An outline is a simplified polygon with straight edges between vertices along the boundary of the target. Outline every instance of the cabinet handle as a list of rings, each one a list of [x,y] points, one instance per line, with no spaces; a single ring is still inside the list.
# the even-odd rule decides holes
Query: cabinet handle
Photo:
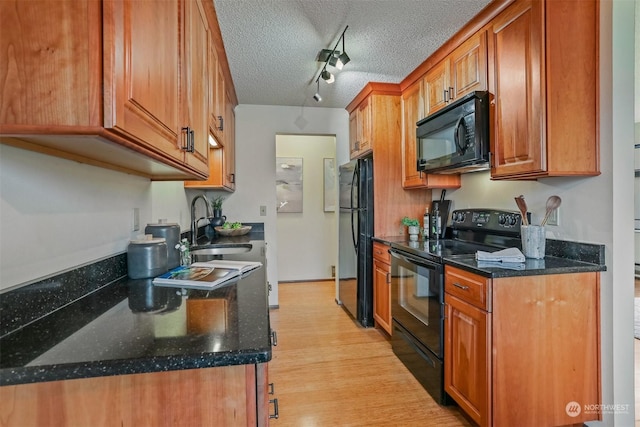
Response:
[[[453,93],[454,88],[453,87],[449,87],[449,100],[453,100],[454,96],[454,91]]]
[[[446,104],[449,100],[448,99],[448,94],[449,94],[448,90],[445,89],[443,92],[443,100]]]
[[[195,132],[192,128],[189,132],[190,138],[190,146],[188,150],[191,154],[192,153],[195,151]]]
[[[273,395],[274,393],[274,383],[269,383],[268,386],[268,394]]]
[[[386,274],[386,283],[389,284],[391,283],[391,274],[392,273],[388,272]]]
[[[190,145],[190,127],[182,127],[181,129],[186,135],[186,145],[181,146],[180,148],[186,151],[189,151]]]
[[[467,291],[465,290],[469,290],[469,286],[465,285],[462,285],[457,283],[453,283],[453,287],[454,286],[458,288]]]
[[[271,333],[271,341],[273,346],[277,346],[277,336],[276,331],[272,330]]]
[[[223,125],[224,121],[222,116],[218,116],[218,121],[219,123],[218,130],[223,131],[224,126]]]
[[[230,183],[236,184],[235,183],[235,173],[231,173],[230,175],[229,173],[229,177]]]
[[[278,399],[276,398],[277,399],[273,399],[269,400],[269,403],[274,405],[274,413],[269,415],[269,418],[272,419],[277,419],[279,418]]]

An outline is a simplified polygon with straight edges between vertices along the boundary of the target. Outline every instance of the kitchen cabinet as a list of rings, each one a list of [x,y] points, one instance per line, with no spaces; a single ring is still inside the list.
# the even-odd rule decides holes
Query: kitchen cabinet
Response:
[[[232,84],[227,84],[220,58],[219,48],[215,39],[210,36],[208,58],[208,71],[211,78],[208,94],[208,136],[215,140],[216,147],[207,146],[209,150],[208,171],[208,178],[204,180],[191,180],[184,183],[185,188],[204,189],[212,189],[230,191],[235,191],[235,116],[234,109],[236,104],[231,94]],[[208,17],[209,25],[213,27],[217,25],[217,19],[211,11]]]
[[[210,73],[207,65],[211,24],[206,8],[214,9],[200,0],[151,2],[123,0],[103,2],[80,2],[68,0],[53,3],[45,1],[0,1],[0,16],[5,23],[0,30],[1,62],[8,65],[8,73],[0,90],[0,98],[7,100],[0,113],[1,143],[159,180],[205,179],[208,173],[207,119]],[[225,78],[225,91],[235,94],[230,78]],[[52,20],[59,24],[52,28]],[[221,37],[216,34],[216,45]]]
[[[446,265],[445,271],[445,390],[459,404],[461,409],[480,426],[516,425],[521,426],[555,426],[582,423],[602,418],[597,411],[582,411],[576,415],[567,413],[566,408],[570,402],[577,402],[581,405],[600,405],[599,273],[582,273],[508,277],[490,279],[452,266]]]
[[[400,223],[402,216],[422,217],[427,200],[431,200],[430,189],[406,190],[402,188],[402,137],[401,94],[399,84],[370,82],[363,89],[346,108],[350,116],[350,141],[355,136],[358,111],[368,117],[368,136],[370,148],[367,152],[373,154],[374,206],[374,236],[394,236],[407,230]]]
[[[490,382],[491,378],[491,316],[486,303],[490,284],[488,280],[465,272],[447,267],[445,285],[445,390],[478,425],[485,426],[490,425],[492,407]]]
[[[225,114],[223,138],[219,143],[219,147],[213,148],[209,148],[209,177],[203,181],[185,181],[184,188],[203,189],[212,189],[230,191],[235,191],[235,122],[234,105],[227,94],[225,96]]]
[[[353,159],[368,153],[371,151],[371,110],[369,100],[365,98],[350,115],[349,117],[350,139],[350,158]]]
[[[373,266],[374,272],[373,279],[374,319],[377,325],[387,332],[390,336],[392,334],[391,317],[391,272],[389,246],[379,242],[373,242]]]
[[[586,176],[599,174],[598,133],[598,92],[599,88],[598,63],[598,1],[541,1],[517,0],[489,23],[489,90],[495,96],[492,104],[494,121],[491,149],[493,155],[491,173],[492,179],[529,179],[554,176]]]
[[[75,425],[107,425],[128,426],[176,424],[185,425],[202,425],[267,426],[270,413],[268,397],[268,364],[255,364],[138,374],[120,375],[15,385],[0,387],[0,395],[4,407],[12,411],[3,411],[3,425],[12,426]]]
[[[454,50],[444,59],[430,69],[423,79],[424,103],[424,117],[434,113],[452,102],[473,91],[486,90],[488,86],[487,77],[487,52],[486,31],[482,30],[473,35]]]
[[[461,179],[459,174],[426,174],[417,170],[417,153],[416,130],[416,123],[424,117],[423,96],[424,92],[423,87],[424,83],[421,79],[402,92],[402,122],[403,126],[402,135],[402,172],[403,176],[402,183],[403,188],[407,189],[416,188],[459,188],[461,184]]]

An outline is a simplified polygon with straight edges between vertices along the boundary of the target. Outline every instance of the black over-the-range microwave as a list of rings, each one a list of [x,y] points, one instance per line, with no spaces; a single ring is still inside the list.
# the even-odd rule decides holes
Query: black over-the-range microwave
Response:
[[[485,91],[476,91],[465,96],[439,111],[417,122],[417,170],[429,173],[456,173],[469,172],[489,169],[489,93]]]

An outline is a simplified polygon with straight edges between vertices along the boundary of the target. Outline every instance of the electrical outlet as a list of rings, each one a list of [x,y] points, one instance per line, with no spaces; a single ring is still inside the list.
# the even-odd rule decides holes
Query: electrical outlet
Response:
[[[133,222],[132,231],[137,231],[141,228],[140,227],[139,208],[133,208]]]
[[[266,211],[266,207],[265,205],[261,205],[260,208],[260,216],[265,216],[267,215]]]
[[[331,277],[334,278],[335,278],[336,271],[335,270],[335,265],[331,265]]]
[[[547,225],[552,226],[559,226],[559,208],[558,208],[553,211],[550,214],[547,221]]]

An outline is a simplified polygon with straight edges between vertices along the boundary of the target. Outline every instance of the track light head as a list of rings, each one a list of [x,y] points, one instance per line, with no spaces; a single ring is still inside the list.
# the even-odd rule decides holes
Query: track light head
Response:
[[[319,79],[316,79],[317,85],[317,90],[313,97],[313,98],[316,102],[320,102],[322,101],[322,97],[320,96],[319,89]]]
[[[337,59],[335,67],[341,70],[345,64],[346,65],[350,60],[350,59],[346,52],[343,52]]]
[[[329,84],[333,83],[335,80],[335,79],[334,75],[325,69],[321,74],[322,78]]]

